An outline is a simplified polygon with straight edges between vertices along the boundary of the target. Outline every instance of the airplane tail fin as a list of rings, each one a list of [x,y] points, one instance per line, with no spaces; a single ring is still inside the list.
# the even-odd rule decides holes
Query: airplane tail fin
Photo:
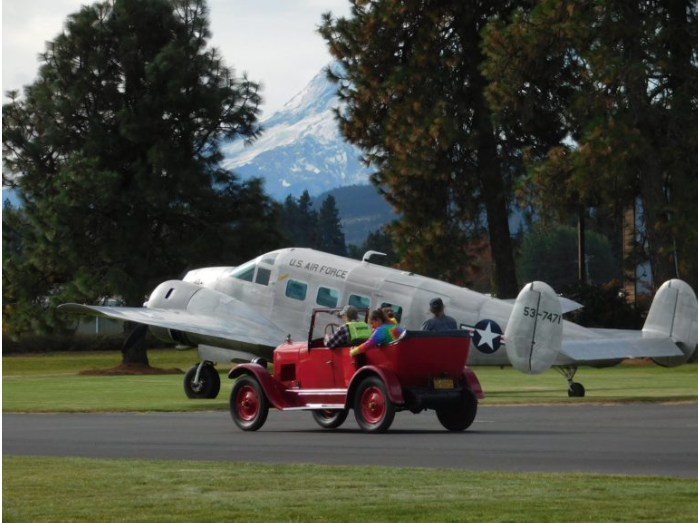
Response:
[[[655,363],[665,366],[674,366],[683,364],[690,360],[697,351],[698,341],[698,300],[692,288],[685,281],[673,279],[664,283],[656,293],[642,331],[644,337],[670,337],[683,353],[683,356],[656,358],[652,359]]]
[[[561,349],[563,328],[562,309],[558,297],[551,287],[543,282],[535,281],[525,286],[519,294],[515,302],[504,336],[508,358],[514,368],[528,374],[538,374],[548,369],[554,362]]]

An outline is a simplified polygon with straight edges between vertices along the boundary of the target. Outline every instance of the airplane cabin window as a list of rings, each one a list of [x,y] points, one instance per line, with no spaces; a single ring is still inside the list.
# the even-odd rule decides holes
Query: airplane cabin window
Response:
[[[396,319],[398,323],[402,320],[401,319],[403,313],[403,309],[401,306],[385,302],[381,304],[381,309],[388,307],[392,308],[393,311]]]
[[[289,298],[301,301],[305,300],[307,292],[307,284],[296,280],[289,280],[287,284],[286,291],[286,296]]]
[[[255,283],[266,286],[268,287],[271,273],[269,269],[258,267],[256,276]]]
[[[339,292],[333,289],[323,288],[325,287],[319,287],[316,299],[316,303],[321,306],[331,308],[335,308],[338,302]]]
[[[350,295],[348,304],[357,308],[358,309],[366,309],[370,308],[370,298],[362,296],[356,295]]]

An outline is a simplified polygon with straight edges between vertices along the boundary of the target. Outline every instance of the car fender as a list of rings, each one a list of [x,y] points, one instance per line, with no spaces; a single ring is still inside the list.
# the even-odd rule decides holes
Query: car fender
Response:
[[[464,369],[464,377],[469,389],[475,394],[478,399],[483,399],[485,396],[480,383],[476,375],[467,365]]]
[[[373,366],[369,365],[360,368],[353,376],[350,382],[347,394],[347,407],[351,409],[354,395],[359,383],[366,377],[372,375],[378,376],[384,383],[386,387],[388,396],[393,403],[401,405],[405,403],[402,387],[396,374],[388,368],[380,366]]]
[[[244,375],[250,375],[256,378],[273,407],[279,409],[286,409],[296,406],[289,402],[288,398],[279,382],[268,372],[266,368],[254,363],[237,364],[228,374],[229,379],[236,379]]]

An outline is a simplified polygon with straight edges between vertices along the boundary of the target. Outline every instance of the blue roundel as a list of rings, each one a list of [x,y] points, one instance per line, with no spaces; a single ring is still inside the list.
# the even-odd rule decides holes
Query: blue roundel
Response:
[[[481,352],[487,354],[491,354],[497,351],[501,345],[502,341],[502,330],[498,324],[491,320],[482,320],[475,325],[472,336],[475,347]]]

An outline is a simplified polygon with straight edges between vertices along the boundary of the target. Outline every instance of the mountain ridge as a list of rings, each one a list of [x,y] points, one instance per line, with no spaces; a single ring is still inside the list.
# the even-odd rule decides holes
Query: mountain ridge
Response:
[[[279,110],[261,122],[264,131],[256,141],[247,146],[241,139],[227,143],[220,148],[224,156],[222,167],[233,171],[244,180],[257,176],[265,181],[265,191],[276,200],[283,200],[289,195],[297,197],[306,189],[312,197],[337,187],[367,184],[371,170],[361,163],[359,149],[345,141],[340,131],[333,111],[340,105],[335,84],[329,81],[323,68],[301,92],[297,94]]]

